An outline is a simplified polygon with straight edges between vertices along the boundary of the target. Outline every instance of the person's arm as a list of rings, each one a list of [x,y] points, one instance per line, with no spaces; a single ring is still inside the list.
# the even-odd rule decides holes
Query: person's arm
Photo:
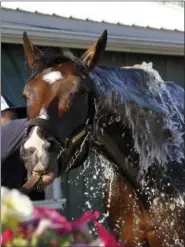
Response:
[[[26,125],[28,121],[27,119],[17,119],[11,121],[7,124],[5,125],[1,125],[1,161],[2,163],[14,153],[14,152],[19,151],[25,131]]]

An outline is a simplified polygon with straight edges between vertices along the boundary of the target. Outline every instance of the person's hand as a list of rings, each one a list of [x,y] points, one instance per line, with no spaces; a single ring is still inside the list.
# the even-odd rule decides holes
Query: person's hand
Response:
[[[56,166],[52,167],[52,172],[51,170],[49,171],[45,171],[44,166],[43,168],[42,164],[38,163],[34,168],[32,172],[32,174],[41,175],[42,173],[42,176],[39,182],[39,184],[46,185],[48,185],[52,183],[57,176],[58,172],[58,166]]]
[[[53,172],[49,172],[45,174],[44,174],[39,182],[39,184],[45,185],[49,185],[50,184],[54,181],[55,177],[55,176]]]

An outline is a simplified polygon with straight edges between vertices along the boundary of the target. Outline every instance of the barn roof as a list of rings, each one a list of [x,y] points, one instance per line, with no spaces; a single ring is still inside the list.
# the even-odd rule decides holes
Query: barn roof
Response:
[[[1,12],[2,42],[17,43],[22,43],[22,31],[27,30],[33,40],[40,45],[58,46],[78,48],[86,48],[96,40],[98,35],[105,29],[108,29],[109,38],[107,50],[134,52],[177,55],[184,55],[184,20],[183,22],[184,15],[183,8],[163,5],[162,3],[122,2],[113,3],[109,2],[99,2],[95,3],[89,2],[64,2],[60,3],[54,2],[45,2],[44,7],[42,2],[22,3],[14,2],[8,3],[3,2]]]
[[[118,25],[125,25],[159,29],[170,30],[184,31],[183,15],[184,9],[173,5],[165,4],[162,1],[161,3],[141,2],[99,2],[94,3],[92,2],[65,2],[61,3],[53,2],[45,2],[43,7],[43,2],[29,3],[12,2],[10,3],[2,3],[2,7],[10,8],[18,11],[21,10],[29,12],[43,14],[52,16],[53,15],[63,17],[88,21],[92,21],[106,23],[110,23]]]

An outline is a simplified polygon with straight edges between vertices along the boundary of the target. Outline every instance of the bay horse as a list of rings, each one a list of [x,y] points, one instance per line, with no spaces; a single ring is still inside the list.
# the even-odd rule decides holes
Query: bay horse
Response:
[[[109,223],[118,240],[125,242],[125,247],[146,246],[155,247],[184,246],[185,237],[185,210],[184,206],[185,194],[184,134],[184,89],[171,82],[164,82],[158,73],[153,69],[151,64],[145,64],[122,68],[108,68],[97,65],[106,47],[107,39],[107,31],[105,30],[94,45],[89,48],[80,58],[71,55],[57,56],[43,52],[36,47],[24,31],[23,38],[23,45],[27,63],[33,74],[25,86],[23,93],[26,103],[29,121],[20,153],[26,167],[30,173],[41,174],[49,174],[55,177],[83,164],[87,157],[90,150],[94,149],[107,158],[111,162],[114,175],[112,182],[108,179],[105,191],[104,202],[105,212],[109,211]],[[112,187],[110,192],[110,182]]]

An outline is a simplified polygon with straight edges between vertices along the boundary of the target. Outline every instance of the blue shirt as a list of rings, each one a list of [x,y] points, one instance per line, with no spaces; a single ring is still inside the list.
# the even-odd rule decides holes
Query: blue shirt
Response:
[[[12,155],[17,151],[19,151],[25,131],[26,125],[28,121],[27,117],[26,119],[19,119],[13,120],[6,124],[1,126],[1,164],[2,164]]]

